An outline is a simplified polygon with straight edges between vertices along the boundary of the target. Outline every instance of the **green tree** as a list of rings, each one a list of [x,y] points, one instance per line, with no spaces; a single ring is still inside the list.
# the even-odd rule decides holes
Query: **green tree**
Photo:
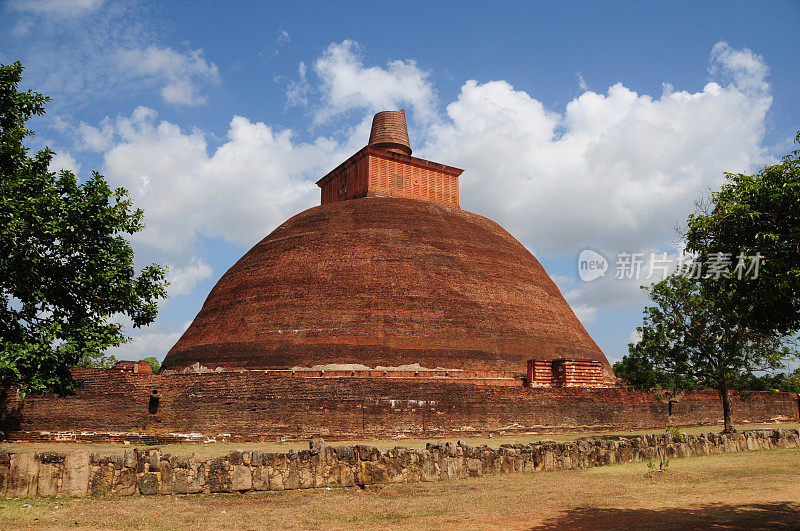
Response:
[[[726,173],[727,182],[689,217],[685,237],[687,249],[697,254],[694,263],[707,266],[711,262],[732,265],[730,274],[723,270],[703,275],[676,274],[646,289],[654,305],[645,309],[643,326],[638,329],[642,339],[629,347],[629,354],[619,363],[620,375],[637,388],[669,388],[687,390],[702,387],[716,388],[721,395],[726,432],[732,430],[730,390],[758,384],[759,378],[753,372],[780,368],[787,357],[797,357],[796,335],[800,325],[800,149],[783,157],[779,163],[767,166],[754,175]],[[800,143],[800,131],[794,140]],[[782,385],[792,386],[790,379]]]
[[[776,391],[800,393],[800,368],[799,368],[790,373],[772,373],[757,375],[754,374],[746,375],[734,384],[734,388],[749,391]]]
[[[157,358],[150,356],[152,357],[148,357],[142,359],[146,362],[152,367],[153,373],[158,373],[158,372],[160,368],[160,363]]]
[[[22,392],[70,392],[74,387],[69,368],[78,365],[106,364],[111,361],[103,351],[126,341],[121,325],[114,320],[122,315],[128,316],[136,328],[148,324],[156,317],[158,300],[166,296],[165,269],[155,264],[145,267],[137,274],[133,264],[134,253],[126,237],[142,229],[143,211],[132,207],[132,202],[124,188],[112,189],[98,172],[82,184],[70,171],[50,172],[48,168],[54,153],[47,148],[30,155],[23,141],[34,133],[24,127],[31,117],[44,114],[48,98],[34,92],[18,90],[23,68],[18,61],[10,65],[0,65],[0,349],[0,384],[17,386]]]
[[[736,274],[704,279],[702,291],[716,298],[726,311],[738,315],[752,327],[771,333],[783,335],[796,333],[800,328],[800,150],[795,150],[783,157],[778,164],[769,165],[752,175],[726,173],[727,181],[719,191],[713,192],[707,206],[689,217],[686,238],[687,248],[699,254],[699,259],[704,261],[714,257],[726,257],[737,263],[737,256],[761,256],[757,276]],[[800,144],[800,131],[794,141]]]
[[[663,388],[672,393],[707,388],[717,389],[721,398],[725,432],[733,431],[730,390],[757,371],[773,370],[782,367],[785,359],[798,356],[793,338],[764,332],[724,310],[728,300],[721,307],[716,299],[703,292],[702,279],[691,278],[679,272],[645,289],[654,304],[644,309],[643,326],[636,328],[642,339],[629,345],[629,353],[619,365],[633,387],[641,389]]]

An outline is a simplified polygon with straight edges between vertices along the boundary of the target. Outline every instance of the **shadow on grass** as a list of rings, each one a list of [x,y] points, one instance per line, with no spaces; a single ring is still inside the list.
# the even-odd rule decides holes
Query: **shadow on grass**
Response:
[[[546,521],[540,526],[531,529],[572,529],[576,530],[621,529],[749,529],[800,529],[800,504],[785,503],[739,505],[713,504],[699,506],[656,509],[628,509],[580,507]]]

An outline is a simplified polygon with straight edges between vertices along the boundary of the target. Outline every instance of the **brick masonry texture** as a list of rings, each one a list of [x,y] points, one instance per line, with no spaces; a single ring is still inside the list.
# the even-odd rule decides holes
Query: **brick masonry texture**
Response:
[[[285,369],[331,364],[361,364],[368,367],[416,364],[429,368],[512,371],[524,375],[528,359],[582,359],[599,361],[610,376],[610,365],[536,258],[528,250],[492,220],[458,209],[423,201],[395,198],[363,198],[315,207],[293,217],[260,242],[225,273],[209,295],[196,319],[164,359],[163,368],[180,370],[197,362],[209,368]]]
[[[584,440],[568,443],[541,442],[529,444],[503,445],[499,448],[470,447],[463,443],[441,442],[428,445],[427,450],[413,450],[399,447],[389,450],[365,446],[327,447],[322,440],[312,441],[309,450],[285,453],[267,453],[256,451],[233,451],[226,457],[213,459],[197,454],[187,457],[164,455],[157,449],[142,450],[130,449],[123,455],[106,456],[81,450],[67,454],[49,453],[0,454],[0,497],[142,495],[237,492],[359,486],[398,483],[431,482],[510,473],[531,473],[564,469],[583,469],[615,463],[637,462],[657,459],[660,450],[669,458],[782,448],[799,448],[800,430],[763,430],[724,435],[711,433],[698,436],[659,436],[653,435],[607,440]]]
[[[377,146],[400,153],[408,155],[412,155],[404,110],[397,111],[383,111],[376,114],[373,119],[368,145]]]
[[[74,369],[74,375],[83,385],[73,397],[31,396],[19,400],[14,390],[0,390],[4,436],[9,440],[48,441],[129,441],[135,444],[153,444],[191,440],[252,441],[322,436],[331,440],[370,437],[431,437],[557,430],[640,429],[661,428],[665,426],[720,425],[721,407],[717,393],[710,391],[695,392],[676,401],[658,400],[653,394],[617,388],[535,388],[492,385],[488,378],[480,386],[467,378],[425,377],[319,377],[267,375],[264,371],[225,372],[198,374],[147,375],[103,369]],[[798,397],[791,393],[750,392],[745,395],[734,394],[733,417],[736,423],[798,420]]]
[[[367,197],[380,197],[385,196],[415,199],[459,207],[459,188],[458,177],[462,173],[460,169],[374,147],[368,145],[316,183],[321,189],[321,204],[325,205],[329,203]]]

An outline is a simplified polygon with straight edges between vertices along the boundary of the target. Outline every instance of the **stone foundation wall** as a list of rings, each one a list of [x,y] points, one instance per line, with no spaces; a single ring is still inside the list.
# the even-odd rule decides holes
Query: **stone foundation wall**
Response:
[[[473,383],[467,378],[427,378],[275,377],[258,371],[163,375],[147,375],[100,369],[76,369],[74,374],[83,385],[73,397],[30,396],[20,400],[14,390],[0,390],[1,431],[6,439],[21,441],[128,441],[134,444],[161,444],[187,440],[252,441],[321,436],[329,440],[358,439],[368,437],[457,437],[461,434],[515,433],[611,429],[662,429],[666,426],[721,425],[722,410],[718,394],[712,391],[696,392],[674,401],[658,400],[653,394],[618,388],[530,388]],[[798,395],[790,393],[755,392],[733,397],[733,419],[738,424],[798,419]]]
[[[197,454],[187,457],[165,455],[158,450],[126,450],[124,455],[101,456],[81,449],[67,454],[49,453],[0,454],[0,497],[29,497],[182,494],[194,493],[239,492],[440,481],[498,474],[586,468],[615,463],[624,463],[657,459],[659,448],[670,458],[777,448],[799,448],[800,430],[775,430],[771,431],[748,431],[731,435],[707,434],[696,436],[644,436],[614,440],[584,440],[568,443],[541,442],[530,444],[504,445],[497,449],[442,442],[428,445],[426,450],[399,448],[388,450],[365,446],[326,447],[322,441],[312,441],[310,450],[285,453],[235,451],[224,457],[214,459]]]

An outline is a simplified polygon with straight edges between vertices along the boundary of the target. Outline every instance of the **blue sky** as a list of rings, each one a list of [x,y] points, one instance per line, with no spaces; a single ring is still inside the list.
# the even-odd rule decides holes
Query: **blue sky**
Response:
[[[133,340],[115,353],[119,358],[162,357],[198,311],[213,284],[248,248],[290,216],[319,202],[315,181],[367,142],[370,116],[379,109],[406,108],[414,154],[463,168],[462,207],[497,220],[538,257],[611,361],[621,358],[646,302],[637,286],[648,281],[614,280],[614,258],[619,251],[676,253],[674,226],[686,218],[696,198],[721,182],[723,171],[752,171],[788,151],[800,121],[796,90],[800,83],[800,2],[628,2],[452,3],[300,2],[275,5],[258,2],[147,2],[23,0],[4,2],[0,8],[0,63],[21,60],[26,67],[24,85],[53,97],[46,116],[31,124],[38,133],[31,146],[49,145],[59,153],[53,167],[74,169],[84,178],[95,168],[115,184],[127,187],[146,214],[147,230],[134,238],[138,262],[170,264],[172,285],[157,322],[143,330],[128,330]],[[577,254],[589,247],[610,259],[610,274],[590,283],[577,277]]]

